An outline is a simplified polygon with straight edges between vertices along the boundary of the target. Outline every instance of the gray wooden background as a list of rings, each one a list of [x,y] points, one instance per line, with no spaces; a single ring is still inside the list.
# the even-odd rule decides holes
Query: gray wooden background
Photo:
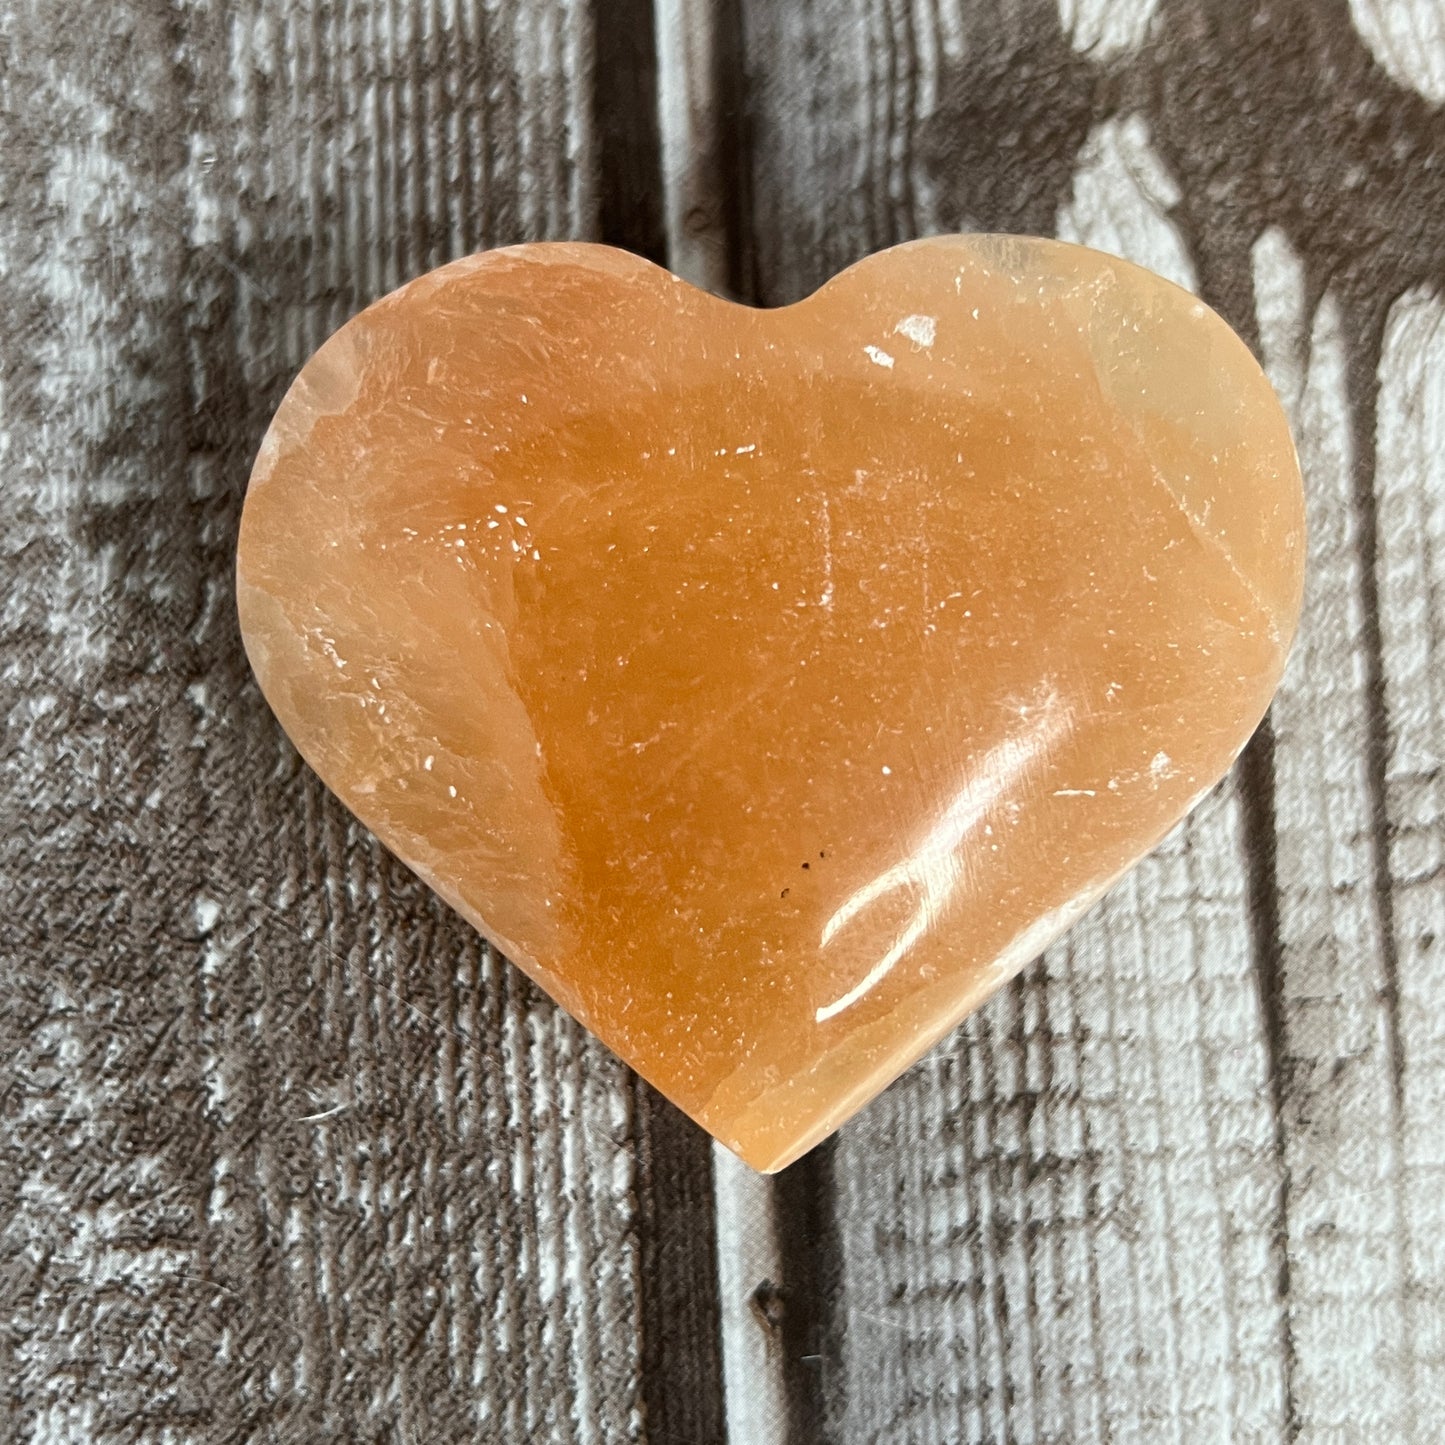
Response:
[[[1424,0],[0,0],[0,1440],[38,1445],[212,1442],[645,1442],[656,1445],[1181,1441],[1438,1442],[1445,1389],[1445,2]],[[358,829],[297,761],[249,680],[232,611],[232,546],[247,470],[270,411],[307,353],[350,313],[414,273],[470,250],[526,238],[603,238],[754,302],[788,302],[868,250],[936,229],[1054,232],[1132,257],[1197,288],[1258,350],[1292,413],[1308,478],[1313,567],[1300,643],[1275,709],[1231,779],[1082,925],[828,1144],[771,1183],[742,1172],[558,1011]]]

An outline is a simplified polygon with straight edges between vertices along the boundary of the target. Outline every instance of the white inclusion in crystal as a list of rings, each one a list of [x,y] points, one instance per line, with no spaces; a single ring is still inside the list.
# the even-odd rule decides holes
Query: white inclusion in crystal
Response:
[[[1167,753],[1160,751],[1152,759],[1150,765],[1150,773],[1156,779],[1161,778],[1169,773],[1172,768],[1172,761]]]
[[[891,370],[895,365],[895,360],[890,354],[878,347],[869,345],[864,348],[866,353],[875,364]]]
[[[894,328],[896,334],[901,334],[920,347],[926,349],[931,348],[936,340],[937,328],[936,317],[919,314],[912,314],[900,320]]]
[[[828,610],[832,610],[835,594],[833,570],[834,562],[833,556],[831,514],[829,501],[826,495],[822,498],[821,523],[824,579],[818,605]]]

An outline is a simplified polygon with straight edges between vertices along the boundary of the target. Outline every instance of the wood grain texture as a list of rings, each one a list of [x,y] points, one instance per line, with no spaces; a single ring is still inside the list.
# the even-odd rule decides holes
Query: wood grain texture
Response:
[[[837,1438],[947,1440],[1158,1438],[1279,1439],[1283,1421],[1281,1318],[1269,1257],[1276,1178],[1265,1088],[1266,1062],[1244,954],[1230,947],[1241,930],[1245,888],[1237,875],[1238,807],[1225,789],[1062,944],[873,1107],[836,1149],[844,1241],[846,1376],[851,1388]]]
[[[1308,315],[1303,265],[1281,232],[1270,230],[1255,243],[1254,266],[1262,352],[1291,417],[1307,481],[1311,561],[1300,641],[1274,707],[1276,820],[1284,1045],[1285,1159],[1289,1176],[1290,1319],[1297,1360],[1294,1381],[1299,1418],[1316,1429],[1407,1438],[1411,1408],[1403,1275],[1411,1223],[1402,1194],[1401,1124],[1395,1091],[1392,1028],[1371,848],[1372,817],[1366,751],[1368,712],[1364,674],[1357,661],[1364,649],[1363,557],[1353,499],[1354,462],[1343,317],[1336,297],[1328,291]]]
[[[1284,1423],[1282,1320],[1270,1259],[1278,1176],[1265,1076],[1268,1059],[1250,978],[1250,945],[1237,798],[1227,789],[1054,952],[871,1107],[833,1151],[843,1258],[835,1370],[845,1386],[827,1399],[829,1436],[840,1439],[1011,1440],[1126,1437],[1276,1439]],[[772,31],[755,56],[804,54],[830,34],[864,63],[849,85],[834,85],[771,118],[774,125],[816,127],[819,135],[780,135],[764,154],[769,173],[756,189],[806,212],[835,203],[791,163],[871,120],[891,136],[869,149],[885,170],[868,185],[872,214],[851,231],[829,224],[830,244],[865,250],[940,203],[908,200],[917,168],[906,135],[926,132],[932,113],[900,117],[864,94],[896,94],[901,71],[920,94],[937,93],[941,79],[918,80],[927,58],[948,55],[948,35],[918,43],[930,7],[861,6],[814,7],[783,37]],[[1189,285],[1193,273],[1167,212],[1176,197],[1139,116],[1107,119],[1080,138],[1068,192],[1057,188],[1051,230],[1125,254]],[[797,245],[809,222],[787,217],[794,269],[818,254]],[[793,272],[779,281],[802,291],[824,278]],[[955,68],[951,84],[965,92],[974,78]]]
[[[725,1422],[729,1439],[757,1445],[783,1445],[789,1438],[788,1361],[789,1342],[785,1329],[789,1281],[779,1234],[775,1179],[756,1174],[722,1146],[716,1145],[715,1160],[719,1301],[725,1389]]]
[[[1412,289],[1393,302],[1386,319],[1379,362],[1374,497],[1378,519],[1377,577],[1385,671],[1384,705],[1389,727],[1383,794],[1388,821],[1389,925],[1398,966],[1400,1078],[1396,1102],[1399,1115],[1404,1317],[1411,1408],[1425,1408],[1445,1390],[1445,1090],[1445,760],[1445,309],[1439,290]]]
[[[1350,9],[1356,30],[1385,71],[1401,85],[1412,88],[1435,105],[1445,101],[1445,12],[1432,0],[1351,0]]]
[[[664,188],[669,261],[673,270],[696,286],[723,294],[728,290],[730,272],[725,153],[730,138],[722,112],[725,104],[721,64],[725,42],[717,0],[657,0],[657,32],[660,63],[658,101],[661,117]]]
[[[35,0],[4,10],[3,292],[5,799],[0,885],[6,1085],[0,1123],[5,1438],[29,1441],[631,1441],[641,1434],[638,1201],[631,1078],[360,831],[299,764],[248,680],[230,601],[235,521],[252,453],[281,389],[312,348],[352,310],[414,272],[483,244],[596,231],[588,13],[564,0],[531,3],[108,5],[91,11]]]
[[[669,255],[667,205],[668,188],[664,184],[661,125],[658,106],[647,101],[657,95],[668,66],[659,64],[654,0],[613,0],[596,24],[593,76],[594,145],[600,177],[599,239],[665,265]]]
[[[1437,1387],[1445,1307],[1438,1246],[1438,943],[1445,914],[1438,793],[1439,520],[1427,458],[1439,421],[1437,303],[1442,257],[1425,203],[1403,201],[1445,146],[1438,120],[1380,69],[1346,7],[1188,5],[961,7],[931,0],[818,0],[798,7],[747,6],[755,107],[758,255],[766,300],[792,300],[858,254],[929,228],[1043,229],[1129,256],[1204,292],[1264,354],[1292,411],[1309,480],[1314,573],[1301,643],[1275,714],[1239,775],[1065,941],[841,1134],[832,1155],[843,1285],[834,1304],[825,1436],[836,1440],[1429,1439],[1421,1392]],[[1440,53],[1416,19],[1415,87],[1425,96]],[[1326,72],[1338,93],[1304,122],[1319,151],[1303,154],[1298,125]],[[1400,35],[1408,7],[1379,5],[1376,26]],[[1403,220],[1384,252],[1373,246],[1385,211]],[[1381,159],[1381,119],[1396,161],[1351,194]]]
[[[227,1441],[824,1442],[1433,1441],[1445,1377],[1445,242],[1445,36],[1434,0],[374,0],[241,0],[227,7],[126,0],[78,12],[56,0],[0,6],[0,707],[0,961],[0,1440],[99,1444]],[[605,236],[758,303],[791,301],[867,251],[932,230],[1052,231],[1136,258],[1198,290],[1256,346],[1290,410],[1308,479],[1313,568],[1300,644],[1273,715],[1234,776],[1084,923],[824,1148],[767,1186],[714,1172],[710,1147],[389,859],[298,763],[251,685],[233,625],[231,559],[241,488],[264,423],[297,366],[344,317],[411,274],[472,249],[529,237]]]

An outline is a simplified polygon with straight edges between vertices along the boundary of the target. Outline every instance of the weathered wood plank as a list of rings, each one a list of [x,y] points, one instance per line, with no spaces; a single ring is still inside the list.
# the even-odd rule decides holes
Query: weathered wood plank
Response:
[[[271,406],[308,351],[349,312],[410,274],[465,250],[530,236],[596,234],[588,8],[571,0],[423,0],[294,6],[270,0],[180,9],[146,0],[88,10],[29,0],[0,16],[7,145],[0,225],[3,362],[6,723],[0,913],[6,979],[0,1021],[9,1066],[0,1125],[7,1433],[26,1441],[633,1440],[641,1435],[638,1205],[630,1076],[381,851],[296,763],[248,678],[230,604],[231,545],[249,461]]]
[[[661,264],[667,260],[668,240],[659,106],[647,103],[650,96],[657,96],[661,81],[653,0],[613,0],[597,18],[595,29],[594,83],[595,143],[600,165],[599,238]]]
[[[1390,923],[1399,979],[1399,1046],[1403,1067],[1398,1102],[1401,1119],[1404,1311],[1401,1327],[1407,1342],[1414,1410],[1426,1409],[1445,1392],[1445,1092],[1445,765],[1445,303],[1439,290],[1416,289],[1395,300],[1386,320],[1380,358],[1374,490],[1378,521],[1376,565],[1385,663],[1384,703],[1390,731],[1384,782],[1389,828]],[[1445,73],[1445,40],[1437,33],[1437,65]]]
[[[788,1364],[785,1354],[784,1318],[791,1285],[779,1239],[774,1180],[758,1175],[718,1144],[714,1164],[721,1336],[724,1371],[727,1440],[737,1445],[782,1445],[789,1437]]]
[[[1275,1190],[1264,1069],[1247,959],[1237,948],[1245,885],[1228,873],[1237,863],[1237,803],[1224,790],[1046,958],[866,1112],[837,1148],[846,1289],[843,1301],[850,1395],[839,1431],[927,1440],[1210,1438],[1277,1440],[1284,1430],[1278,1310],[1269,1252]]]
[[[719,1222],[716,1210],[712,1140],[685,1115],[638,1078],[636,1117],[637,1187],[641,1202],[640,1259],[641,1278],[643,1430],[646,1441],[726,1440],[725,1354],[720,1331],[723,1311],[719,1270]]]
[[[1265,1036],[1254,979],[1243,827],[1237,791],[1226,786],[1060,946],[842,1132],[832,1156],[842,1261],[824,1407],[832,1438],[943,1440],[1279,1438],[1287,1425],[1286,1355],[1275,1236],[1280,1181]],[[748,8],[757,128],[757,248],[767,301],[791,300],[857,254],[923,229],[971,226],[1047,229],[1136,258],[1190,285],[1189,249],[1168,216],[1178,194],[1138,114],[1109,115],[1090,130],[1077,122],[1102,102],[1039,6],[1019,5],[987,17],[981,8],[845,0],[790,9]],[[967,124],[1020,142],[990,158],[970,138],[949,133],[966,106]],[[1033,138],[1019,117],[1053,104],[1058,114]],[[1005,59],[1017,61],[1016,80],[1004,85]]]
[[[1279,1066],[1293,1366],[1292,1425],[1304,1439],[1428,1439],[1421,1413],[1445,1308],[1429,1240],[1437,1228],[1428,1167],[1415,1179],[1410,1161],[1439,1151],[1429,1108],[1411,1114],[1405,1102],[1423,1086],[1440,999],[1423,942],[1433,931],[1411,907],[1445,913],[1445,893],[1428,885],[1409,900],[1395,860],[1401,829],[1394,759],[1406,718],[1420,710],[1410,643],[1431,603],[1418,568],[1409,588],[1386,585],[1400,558],[1416,554],[1413,532],[1386,529],[1384,500],[1424,494],[1411,445],[1388,442],[1386,372],[1406,395],[1430,369],[1423,350],[1405,347],[1399,367],[1380,361],[1387,310],[1403,291],[1417,300],[1440,287],[1441,189],[1434,178],[1445,143],[1440,113],[1421,100],[1440,49],[1427,24],[1414,35],[1409,62],[1380,71],[1380,39],[1366,20],[1409,21],[1410,6],[1293,6],[1265,15],[1249,50],[1230,52],[1237,120],[1187,97],[1168,120],[1185,168],[1194,238],[1222,295],[1237,289],[1245,244],[1251,246],[1261,348],[1294,411],[1311,508],[1313,572],[1298,652],[1276,710],[1274,793]],[[1221,35],[1193,21],[1189,61],[1207,75],[1221,71]],[[1203,171],[1212,154],[1230,155],[1230,185],[1211,188]],[[1379,167],[1381,133],[1394,135],[1397,166]],[[1179,51],[1166,48],[1160,65],[1179,65]],[[1329,74],[1327,92],[1301,77]]]
[[[1189,824],[1185,854],[1199,871],[1168,908],[1159,875],[1174,841],[1073,936],[1072,948],[1108,953],[1069,981],[1076,997],[1147,956],[1151,966],[1100,1013],[1076,1004],[1061,1040],[1049,1024],[1060,990],[1031,1003],[1032,974],[921,1069],[994,1069],[955,1086],[955,1192],[900,1163],[894,1196],[849,1162],[877,1114],[876,1142],[925,1139],[931,1169],[946,1108],[908,1079],[841,1137],[835,1154],[846,1287],[837,1337],[848,1398],[831,1404],[834,1426],[922,1438],[1030,1439],[1141,1432],[1151,1438],[1429,1438],[1420,1410],[1440,1390],[1445,1297],[1440,1237],[1440,939],[1445,930],[1441,756],[1441,379],[1439,167],[1445,127],[1405,86],[1432,100],[1445,67],[1436,12],[1407,4],[1283,5],[1254,18],[1200,4],[1057,5],[972,6],[832,0],[780,14],[756,4],[761,270],[773,301],[803,293],[841,260],[925,225],[1047,229],[1135,257],[1204,291],[1262,350],[1294,415],[1310,490],[1314,570],[1298,654],[1279,699],[1276,728],[1251,755],[1242,816],[1228,791]],[[1037,1243],[1057,1215],[1028,1213],[1043,1177],[1066,1189],[1058,1147],[1035,1154],[1068,1101],[1097,1182],[1100,1152],[1127,1186],[1104,1196],[1113,1208],[1131,1200],[1129,1132],[1149,1126],[1164,1170],[1122,1249],[1091,1215],[1072,1274]],[[1142,1008],[1122,1034],[1137,1062],[1106,1102],[1081,1085],[1115,1016]],[[1191,988],[1205,998],[1195,1041],[1175,1033]],[[818,89],[798,85],[804,60],[824,55]],[[1203,1281],[1211,1238],[1219,1240],[1218,1280]],[[1182,936],[1211,916],[1218,931],[1192,945]],[[1198,1217],[1172,1224],[1166,1205],[1183,1200]],[[1137,1060],[1140,1041],[1158,1052],[1155,1077]],[[1383,133],[1396,137],[1391,165],[1379,166]],[[1332,76],[1329,103],[1305,77]],[[1086,1293],[1109,1270],[1118,1289]]]
[[[1253,248],[1262,355],[1292,419],[1306,476],[1311,563],[1299,641],[1274,708],[1277,860],[1279,904],[1291,1327],[1296,1349],[1294,1393],[1301,1426],[1341,1438],[1408,1437],[1413,1411],[1403,1291],[1411,1223],[1403,1193],[1401,1123],[1393,1078],[1392,1029],[1381,910],[1375,891],[1372,808],[1367,763],[1369,707],[1361,658],[1366,650],[1361,542],[1353,500],[1355,460],[1344,321],[1337,297],[1328,292],[1308,314],[1304,266],[1281,231],[1268,230]]]
[[[0,110],[8,125],[0,222],[0,428],[7,817],[0,835],[0,1043],[15,1062],[0,1108],[1,1340],[14,1433],[32,1440],[412,1438],[657,1439],[719,1416],[705,1150],[688,1150],[660,1104],[386,858],[298,767],[251,689],[230,621],[229,545],[247,461],[281,386],[312,347],[357,305],[448,255],[529,235],[600,234],[661,256],[664,207],[645,204],[657,163],[642,1],[589,9],[575,0],[371,0],[300,7],[253,0],[217,13],[131,0],[73,24],[53,0],[25,0],[0,14]],[[1142,0],[657,1],[677,265],[760,301],[791,300],[864,252],[931,228],[1055,229],[1191,279],[1260,345],[1294,413],[1310,482],[1316,570],[1301,651],[1245,794],[1226,787],[1085,925],[776,1191],[721,1169],[719,1238],[733,1439],[865,1439],[1427,1439],[1445,1376],[1444,1142],[1439,1123],[1445,916],[1442,660],[1440,229],[1439,15],[1416,0],[1284,0],[1243,33],[1243,12]],[[747,115],[733,118],[733,12],[740,7],[752,85]]]
[[[658,101],[661,115],[665,208],[669,266],[696,286],[725,295],[731,271],[724,150],[729,141],[720,71],[725,54],[721,7],[716,0],[656,0],[659,59]]]

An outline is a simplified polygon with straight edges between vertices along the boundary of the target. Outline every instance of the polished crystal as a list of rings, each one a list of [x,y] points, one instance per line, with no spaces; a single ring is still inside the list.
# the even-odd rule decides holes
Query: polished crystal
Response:
[[[285,398],[256,461],[241,528],[238,587],[245,642],[266,696],[307,761],[380,838],[583,1023],[748,1163],[774,1170],[825,1136],[1031,958],[1165,833],[1227,769],[1268,705],[1297,622],[1304,550],[1301,480],[1282,410],[1244,344],[1196,298],[1128,263],[1055,241],[945,236],[869,257],[796,306],[760,312],[710,297],[642,260],[597,245],[534,245],[480,255],[424,276],[366,310],[323,345]]]

